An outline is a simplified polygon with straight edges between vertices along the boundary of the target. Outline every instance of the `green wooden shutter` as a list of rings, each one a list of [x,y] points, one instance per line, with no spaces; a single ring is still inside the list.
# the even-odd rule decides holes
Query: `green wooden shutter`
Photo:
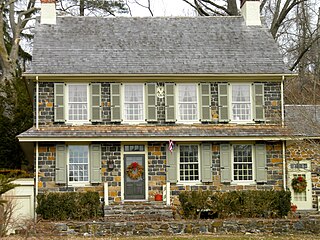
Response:
[[[211,121],[211,87],[210,83],[201,83],[200,86],[200,104],[201,116],[200,114],[201,120],[202,122],[206,122]]]
[[[175,146],[174,151],[173,149],[172,153],[168,150],[167,151],[166,156],[167,154],[167,162],[166,166],[167,174],[167,181],[172,182],[170,183],[175,183],[178,181],[177,176],[177,158],[178,146]],[[167,149],[168,149],[168,145],[167,144]]]
[[[67,175],[67,155],[66,146],[64,145],[56,145],[56,159],[55,178],[55,182],[58,183],[66,183]]]
[[[265,121],[265,117],[264,100],[264,84],[260,83],[255,83],[254,86],[254,121]]]
[[[165,118],[166,122],[174,122],[176,121],[175,106],[175,93],[174,95],[175,84],[173,83],[166,83],[165,86],[165,105],[166,103],[165,110]]]
[[[219,113],[219,122],[229,122],[229,118],[228,95],[228,83],[218,84],[218,95]]]
[[[212,182],[212,145],[210,144],[202,144],[201,153],[201,174],[202,182]]]
[[[221,182],[231,182],[232,178],[231,165],[232,161],[231,156],[231,148],[230,144],[220,144],[220,164],[221,178]]]
[[[93,183],[101,183],[101,145],[99,144],[92,144],[90,147],[90,182]]]
[[[54,121],[57,122],[65,122],[64,105],[64,94],[65,84],[63,83],[55,83],[54,86]]]
[[[111,103],[111,121],[114,122],[120,122],[121,120],[121,101],[120,97],[121,85],[120,83],[111,83],[110,85]]]
[[[146,93],[147,91],[146,98],[146,120],[149,121],[157,121],[157,87],[156,83],[147,83],[146,86]]]
[[[256,175],[256,179],[257,183],[263,183],[267,182],[267,169],[266,150],[266,145],[264,144],[256,144],[255,147],[255,157]]]
[[[99,83],[94,83],[90,85],[91,103],[91,121],[94,122],[100,122],[101,120],[101,84]]]

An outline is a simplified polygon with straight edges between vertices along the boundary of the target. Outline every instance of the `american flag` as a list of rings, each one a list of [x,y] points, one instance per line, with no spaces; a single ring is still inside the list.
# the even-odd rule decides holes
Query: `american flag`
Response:
[[[174,148],[174,144],[172,140],[169,140],[169,150],[172,154],[172,152]]]

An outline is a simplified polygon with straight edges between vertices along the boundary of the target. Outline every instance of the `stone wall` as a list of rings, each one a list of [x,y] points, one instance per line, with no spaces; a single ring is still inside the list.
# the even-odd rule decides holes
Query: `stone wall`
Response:
[[[116,222],[81,222],[55,223],[53,228],[57,231],[59,235],[98,236],[102,237],[103,236],[153,236],[170,235],[193,234],[204,234],[208,235],[213,234],[240,233],[256,233],[279,234],[283,235],[286,234],[300,234],[304,233],[313,234],[320,234],[320,220],[311,218],[312,219],[239,219],[223,220],[181,221],[162,221],[136,222],[132,221]]]
[[[39,82],[39,126],[48,125],[64,125],[64,123],[54,123],[54,82]],[[266,121],[269,123],[279,123],[281,119],[281,87],[280,83],[272,82],[265,82],[265,88],[264,86],[265,94],[265,111]],[[101,94],[102,116],[102,121],[97,123],[92,124],[99,125],[112,124],[111,121],[110,94],[110,83],[106,82],[101,82]],[[211,90],[212,94],[211,97],[212,115],[213,123],[217,123],[219,114],[218,97],[218,83],[211,83]],[[157,112],[158,121],[155,123],[161,124],[165,124],[165,97],[158,97],[157,100],[158,107]],[[157,86],[164,86],[164,82],[159,82]]]

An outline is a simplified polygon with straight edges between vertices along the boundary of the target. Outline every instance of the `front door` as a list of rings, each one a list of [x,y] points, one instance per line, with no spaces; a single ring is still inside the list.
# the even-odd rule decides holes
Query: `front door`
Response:
[[[311,174],[311,170],[310,161],[305,161],[295,162],[293,161],[289,163],[289,178],[288,185],[291,192],[291,202],[296,205],[297,205],[297,210],[308,210],[312,209],[312,193]],[[306,191],[300,192],[295,192],[292,187],[291,185],[292,183],[292,179],[295,178],[299,177],[300,176],[306,179],[307,184]]]
[[[144,168],[145,164],[145,155],[141,154],[125,154],[124,157],[124,196],[125,200],[136,200],[145,199],[145,172]]]

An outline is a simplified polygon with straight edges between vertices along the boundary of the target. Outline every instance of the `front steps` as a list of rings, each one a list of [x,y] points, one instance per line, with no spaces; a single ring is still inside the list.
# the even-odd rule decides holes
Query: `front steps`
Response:
[[[166,221],[174,219],[172,210],[170,206],[166,206],[163,202],[157,202],[151,201],[153,202],[129,202],[117,203],[110,205],[104,207],[104,217],[105,221]]]

